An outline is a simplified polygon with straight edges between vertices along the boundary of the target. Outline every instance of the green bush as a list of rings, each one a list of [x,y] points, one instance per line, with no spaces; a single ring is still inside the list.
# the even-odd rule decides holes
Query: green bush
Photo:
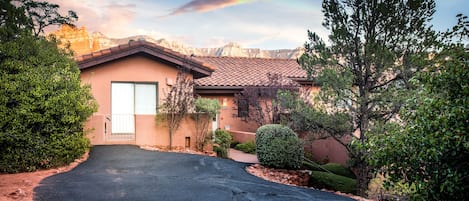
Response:
[[[66,54],[63,50],[57,49],[57,44],[53,41],[20,34],[12,40],[4,41],[0,44],[0,66],[0,172],[19,172],[59,166],[71,162],[82,154],[88,145],[83,133],[83,125],[86,120],[96,109],[89,86],[83,86],[80,80],[80,72],[76,63],[71,56]]]
[[[331,173],[319,171],[312,171],[311,176],[309,181],[309,185],[318,188],[325,188],[331,190],[339,191],[345,193],[356,193],[356,180],[354,179]]]
[[[249,141],[244,143],[238,144],[236,145],[235,148],[236,149],[244,152],[247,153],[253,154],[256,153],[256,145],[254,141]]]
[[[321,166],[322,167],[327,170],[335,174],[343,176],[354,179],[356,179],[356,175],[349,169],[340,164],[334,163],[329,163]]]
[[[303,167],[309,170],[314,171],[319,171],[328,172],[343,176],[354,179],[356,179],[356,175],[349,169],[340,164],[334,163],[330,163],[322,165],[316,164],[309,162],[306,160],[304,160],[303,163]]]
[[[260,163],[265,166],[269,167],[287,169],[297,169],[301,167],[304,152],[302,143],[297,136],[290,128],[281,125],[275,124],[265,125],[259,128],[256,132],[256,152]]]
[[[232,141],[230,144],[230,148],[234,148],[239,144],[241,143],[237,141]]]
[[[217,154],[218,157],[227,158],[228,158],[228,150],[230,147],[232,137],[230,133],[224,130],[216,130],[215,135],[215,139],[214,150]]]

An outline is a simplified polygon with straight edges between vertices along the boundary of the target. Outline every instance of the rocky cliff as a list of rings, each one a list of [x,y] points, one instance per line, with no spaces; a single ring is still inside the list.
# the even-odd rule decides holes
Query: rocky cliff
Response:
[[[145,40],[187,55],[208,56],[221,56],[244,57],[269,58],[281,58],[296,59],[304,52],[303,48],[271,50],[264,50],[257,48],[244,48],[233,42],[217,48],[198,48],[190,47],[178,42],[164,39],[159,39],[157,40],[149,36],[144,35],[140,35],[123,38],[110,38],[99,32],[94,32],[91,34],[87,32],[85,27],[78,28],[67,26],[62,26],[61,29],[51,33],[66,43],[70,42],[72,50],[78,55],[86,54],[95,51],[127,43],[132,40]]]

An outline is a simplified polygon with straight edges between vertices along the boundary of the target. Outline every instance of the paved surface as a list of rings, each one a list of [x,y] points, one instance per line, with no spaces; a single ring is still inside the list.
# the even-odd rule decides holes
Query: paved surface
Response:
[[[304,200],[313,201],[338,200],[343,201],[351,199],[330,193],[273,183],[260,179],[245,172],[244,168],[246,164],[218,158],[189,154],[157,152],[142,150],[135,146],[94,146],[91,151],[89,159],[71,171],[49,177],[41,181],[40,185],[34,189],[35,196],[33,200],[83,200],[87,201],[102,200],[162,200],[166,201],[187,200],[219,201],[232,200]]]
[[[259,162],[256,155],[255,154],[251,154],[245,153],[241,151],[231,148],[230,147],[228,154],[229,158],[230,158],[235,161],[246,163],[259,163]]]

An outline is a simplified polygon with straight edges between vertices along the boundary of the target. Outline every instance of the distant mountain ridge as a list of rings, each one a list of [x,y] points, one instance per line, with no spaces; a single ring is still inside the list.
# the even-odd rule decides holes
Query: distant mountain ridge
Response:
[[[99,32],[94,32],[90,34],[87,32],[85,27],[78,28],[67,26],[62,26],[59,30],[52,32],[55,36],[63,41],[70,42],[71,47],[76,53],[78,55],[86,54],[95,51],[108,48],[127,43],[132,40],[136,41],[139,40],[143,40],[148,41],[180,53],[188,55],[205,56],[222,56],[239,57],[262,58],[271,58],[294,59],[298,58],[304,51],[304,49],[299,47],[294,49],[264,50],[257,48],[242,48],[239,44],[232,42],[221,47],[213,48],[197,48],[188,46],[176,41],[172,41],[165,39],[155,39],[151,36],[143,35],[132,36],[123,38],[111,38]]]

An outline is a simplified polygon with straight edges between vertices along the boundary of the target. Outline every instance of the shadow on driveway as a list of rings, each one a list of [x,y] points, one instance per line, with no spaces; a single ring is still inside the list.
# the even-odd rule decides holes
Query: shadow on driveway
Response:
[[[233,200],[300,200],[317,201],[336,200],[344,201],[352,199],[326,192],[290,186],[269,182],[251,175],[244,170],[246,164],[235,162],[230,160],[204,156],[178,153],[158,152],[143,150],[135,146],[95,146],[91,149],[89,159],[71,171],[55,175],[42,180],[39,186],[34,189],[35,196],[34,200],[44,201],[49,200],[82,200],[86,201],[103,200],[162,200],[166,201],[179,200],[183,201],[190,200],[216,201]]]

